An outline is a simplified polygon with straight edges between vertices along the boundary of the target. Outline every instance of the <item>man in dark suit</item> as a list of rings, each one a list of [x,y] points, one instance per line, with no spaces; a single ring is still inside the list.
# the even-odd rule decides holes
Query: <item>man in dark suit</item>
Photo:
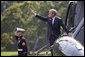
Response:
[[[47,38],[49,39],[50,47],[52,47],[54,42],[60,35],[60,26],[64,27],[63,28],[69,36],[71,36],[71,32],[70,34],[69,31],[65,26],[62,21],[62,19],[56,16],[57,12],[55,9],[51,9],[50,8],[48,17],[44,17],[36,14],[34,10],[31,9],[31,11],[35,16],[35,17],[39,18],[39,19],[44,21],[48,23],[48,31]]]

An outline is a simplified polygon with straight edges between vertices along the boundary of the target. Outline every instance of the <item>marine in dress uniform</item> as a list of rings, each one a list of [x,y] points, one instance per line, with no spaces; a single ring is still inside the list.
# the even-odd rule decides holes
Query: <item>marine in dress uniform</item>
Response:
[[[23,35],[23,33],[25,30],[21,28],[17,28],[16,35],[16,39],[18,43],[18,56],[27,56],[27,45],[25,39]]]

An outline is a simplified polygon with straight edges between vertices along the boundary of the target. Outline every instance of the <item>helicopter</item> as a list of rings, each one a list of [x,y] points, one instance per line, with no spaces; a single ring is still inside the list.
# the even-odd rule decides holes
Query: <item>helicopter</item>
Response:
[[[83,11],[84,7],[84,1],[70,1],[69,4],[67,11],[66,20],[65,19],[65,24],[68,28],[73,26],[73,28],[69,31],[72,33],[72,37],[68,37],[67,35],[63,34],[60,38],[55,41],[53,51],[53,56],[84,56],[84,12],[83,14],[84,10]],[[74,13],[70,13],[72,9],[76,9],[72,12]],[[74,16],[71,16],[75,18],[69,18],[69,16],[70,16],[72,15]],[[80,10],[78,10],[79,8],[80,6]],[[71,23],[70,25],[69,27],[69,23]]]

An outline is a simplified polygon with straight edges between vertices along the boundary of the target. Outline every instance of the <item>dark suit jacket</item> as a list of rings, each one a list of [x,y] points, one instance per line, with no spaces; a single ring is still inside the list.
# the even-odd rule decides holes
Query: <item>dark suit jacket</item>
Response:
[[[61,18],[60,20],[58,17],[55,18],[54,23],[55,24],[51,25],[51,18],[49,17],[45,17],[37,15],[34,17],[36,17],[48,23],[48,31],[47,38],[50,38],[51,33],[53,30],[53,35],[57,38],[60,34],[60,27],[61,25],[66,32],[67,33],[69,33],[69,29],[68,31],[67,29],[63,23]]]

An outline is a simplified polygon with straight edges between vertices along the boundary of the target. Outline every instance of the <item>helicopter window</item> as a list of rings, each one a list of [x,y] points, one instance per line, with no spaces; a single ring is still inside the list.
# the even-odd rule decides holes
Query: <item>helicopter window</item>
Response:
[[[74,27],[74,20],[75,16],[76,4],[74,3],[72,3],[71,8],[70,6],[69,13],[67,22],[67,26],[70,30],[71,29]]]

